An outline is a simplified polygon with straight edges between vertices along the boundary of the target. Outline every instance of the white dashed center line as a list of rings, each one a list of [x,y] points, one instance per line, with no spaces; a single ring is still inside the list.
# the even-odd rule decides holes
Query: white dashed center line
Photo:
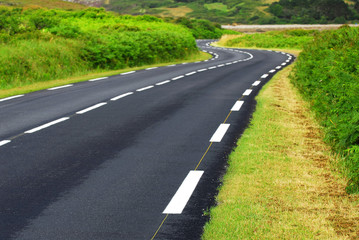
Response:
[[[149,86],[135,90],[138,92],[141,92],[152,88],[155,86],[152,85],[150,86]]]
[[[59,123],[62,122],[63,122],[69,119],[69,117],[65,117],[60,119],[59,119],[48,123],[43,125],[27,131],[24,133],[33,133],[49,127]]]
[[[170,82],[170,80],[165,80],[167,81],[160,82],[156,84],[158,86],[166,84]]]
[[[174,78],[172,78],[172,80],[176,80],[180,79],[184,77],[184,75],[179,76]]]
[[[197,73],[195,72],[191,72],[184,75],[188,76],[193,75]]]
[[[104,103],[100,103],[93,106],[80,111],[76,112],[76,114],[83,114],[90,111],[98,108],[107,104],[106,102],[102,102]]]
[[[120,99],[133,94],[133,92],[129,92],[118,96],[111,99],[111,101],[116,101]]]

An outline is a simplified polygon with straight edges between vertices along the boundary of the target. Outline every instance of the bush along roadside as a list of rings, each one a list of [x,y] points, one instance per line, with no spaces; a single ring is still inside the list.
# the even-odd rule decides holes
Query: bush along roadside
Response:
[[[313,43],[306,45],[298,60],[292,79],[293,83],[310,103],[312,108],[324,129],[326,136],[326,140],[341,157],[338,166],[342,172],[346,175],[349,180],[346,189],[348,193],[359,193],[359,83],[359,29],[346,26],[334,31],[326,31],[316,36]]]
[[[182,26],[173,24],[152,16],[138,16],[118,15],[99,8],[91,8],[79,11],[70,11],[56,10],[9,8],[2,7],[0,13],[0,89],[5,89],[56,79],[77,76],[92,72],[115,70],[127,67],[133,67],[185,59],[198,52],[194,37],[190,30]]]

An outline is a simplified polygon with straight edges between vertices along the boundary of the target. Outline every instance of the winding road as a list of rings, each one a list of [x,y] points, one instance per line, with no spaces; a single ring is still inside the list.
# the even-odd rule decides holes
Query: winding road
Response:
[[[211,40],[200,40],[197,46],[213,55],[212,59],[195,63],[187,63],[148,69],[63,86],[0,100],[0,239],[44,240],[133,239],[199,239],[204,223],[209,219],[204,213],[213,203],[220,177],[224,174],[228,155],[248,123],[255,106],[255,96],[263,85],[278,71],[292,62],[295,58],[289,54],[275,51],[226,49],[210,46]]]

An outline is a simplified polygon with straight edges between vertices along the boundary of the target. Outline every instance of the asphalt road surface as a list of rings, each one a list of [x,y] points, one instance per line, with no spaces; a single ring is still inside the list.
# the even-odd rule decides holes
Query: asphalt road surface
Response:
[[[220,177],[224,174],[228,155],[248,123],[255,106],[254,97],[260,89],[277,71],[291,63],[295,58],[288,54],[274,51],[223,49],[209,46],[210,41],[198,41],[199,47],[211,53],[213,58],[207,61],[175,65],[132,72],[106,78],[102,78],[4,99],[0,99],[0,239],[48,240],[131,239],[199,239],[207,216],[203,213],[213,204]]]

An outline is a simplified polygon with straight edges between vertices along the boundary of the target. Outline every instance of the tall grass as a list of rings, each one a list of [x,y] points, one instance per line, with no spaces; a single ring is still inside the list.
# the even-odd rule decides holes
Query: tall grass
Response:
[[[327,31],[317,35],[313,43],[306,46],[305,47],[298,60],[292,80],[311,105],[326,133],[326,140],[334,147],[332,148],[343,157],[340,166],[349,179],[347,187],[347,192],[352,193],[359,192],[359,64],[359,30],[347,26],[335,31]]]

